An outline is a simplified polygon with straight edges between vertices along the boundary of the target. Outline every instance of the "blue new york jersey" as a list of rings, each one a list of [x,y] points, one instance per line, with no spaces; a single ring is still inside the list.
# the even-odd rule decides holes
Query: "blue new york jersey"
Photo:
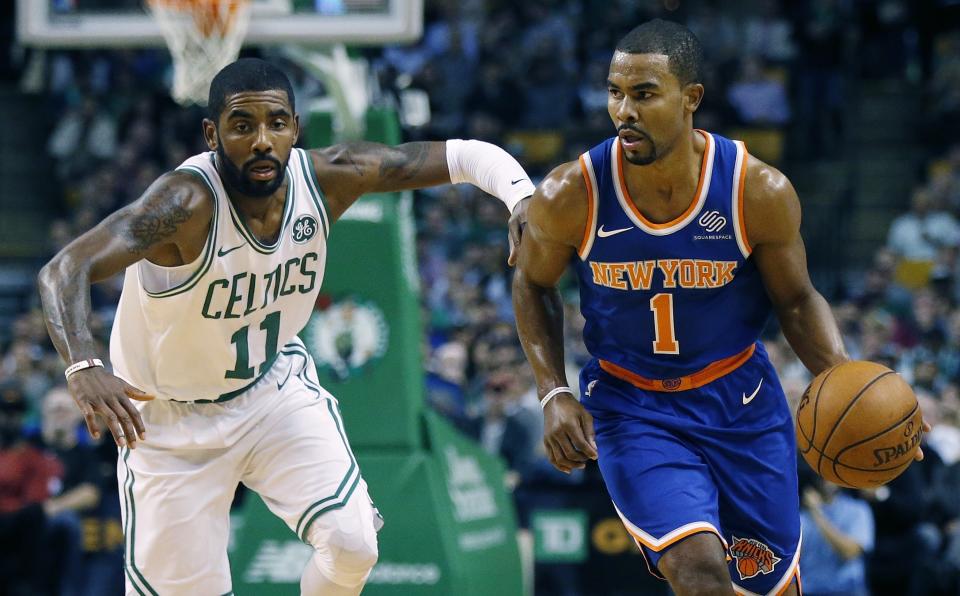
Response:
[[[617,511],[646,558],[652,572],[658,573],[661,557],[676,543],[698,533],[714,533],[727,551],[731,578],[739,594],[780,595],[799,575],[800,525],[796,467],[796,446],[790,410],[774,370],[758,337],[772,309],[755,263],[743,223],[743,181],[747,155],[743,144],[698,130],[706,142],[698,187],[688,209],[675,220],[660,224],[649,221],[639,211],[626,188],[621,143],[612,137],[580,157],[590,200],[588,223],[576,265],[585,320],[584,340],[594,358],[580,373],[581,403],[593,418],[600,470]]]
[[[575,267],[580,281],[581,309],[585,319],[584,341],[594,357],[651,379],[679,378],[703,369],[712,363],[742,353],[755,343],[772,309],[755,264],[750,258],[750,246],[743,224],[743,182],[746,151],[742,143],[699,130],[706,142],[699,183],[689,209],[673,221],[659,224],[647,220],[638,209],[625,184],[623,149],[615,136],[581,155],[580,162],[587,185],[590,206],[587,227]]]

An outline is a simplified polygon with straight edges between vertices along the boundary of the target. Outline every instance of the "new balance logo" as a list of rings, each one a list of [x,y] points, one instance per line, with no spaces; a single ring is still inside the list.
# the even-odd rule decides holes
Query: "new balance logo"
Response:
[[[616,235],[629,230],[633,229],[633,226],[629,227],[612,230],[604,230],[603,225],[601,225],[597,232],[597,234],[600,238],[604,238]]]
[[[708,232],[717,232],[725,226],[727,222],[726,218],[721,215],[718,211],[707,211],[699,218],[698,223]]]

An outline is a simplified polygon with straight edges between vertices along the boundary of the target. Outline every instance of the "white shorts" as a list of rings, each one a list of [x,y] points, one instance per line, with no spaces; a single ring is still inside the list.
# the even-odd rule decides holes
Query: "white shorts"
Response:
[[[157,400],[138,404],[146,429],[146,438],[133,450],[121,449],[117,467],[125,545],[126,594],[212,596],[231,593],[231,579],[227,553],[230,509],[236,487],[241,482],[260,495],[272,512],[282,519],[304,542],[310,525],[323,515],[334,514],[355,499],[369,504],[368,491],[348,442],[336,399],[318,384],[313,361],[299,342],[285,346],[272,367],[253,387],[233,399],[219,403],[186,403]]]

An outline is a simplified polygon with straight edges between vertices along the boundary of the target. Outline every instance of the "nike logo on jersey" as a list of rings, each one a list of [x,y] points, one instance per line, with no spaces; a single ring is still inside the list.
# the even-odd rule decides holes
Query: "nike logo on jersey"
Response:
[[[511,181],[511,185],[514,185],[524,180],[526,180],[525,178],[521,178],[513,181]]]
[[[292,369],[292,364],[291,367],[288,369],[287,374],[285,378],[282,382],[277,382],[277,387],[278,391],[281,391],[289,379],[290,378]]]
[[[217,253],[219,257],[222,257],[230,253],[243,247],[244,245],[242,244],[235,247],[226,250],[222,248],[219,249]]]
[[[751,393],[749,397],[744,393],[742,393],[742,401],[743,405],[747,405],[755,398],[759,391],[762,385],[763,380],[762,377],[759,383],[755,390]]]
[[[603,225],[601,225],[597,232],[597,234],[600,238],[604,238],[616,235],[629,230],[633,229],[633,226],[629,227],[612,230],[604,230]]]

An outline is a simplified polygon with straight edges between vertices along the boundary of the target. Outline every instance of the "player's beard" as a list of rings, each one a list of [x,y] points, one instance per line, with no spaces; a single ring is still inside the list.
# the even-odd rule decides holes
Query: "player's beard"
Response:
[[[656,147],[651,147],[650,151],[645,154],[640,154],[636,152],[631,153],[624,151],[624,155],[628,162],[634,165],[643,166],[654,163],[657,159]]]
[[[222,142],[219,142],[216,151],[220,167],[220,172],[225,182],[227,187],[245,196],[263,198],[272,195],[284,182],[286,166],[274,157],[265,155],[252,158],[245,163],[242,168],[238,168],[227,156],[224,151]],[[253,163],[265,161],[271,162],[277,173],[273,180],[263,181],[250,180],[249,171]]]

